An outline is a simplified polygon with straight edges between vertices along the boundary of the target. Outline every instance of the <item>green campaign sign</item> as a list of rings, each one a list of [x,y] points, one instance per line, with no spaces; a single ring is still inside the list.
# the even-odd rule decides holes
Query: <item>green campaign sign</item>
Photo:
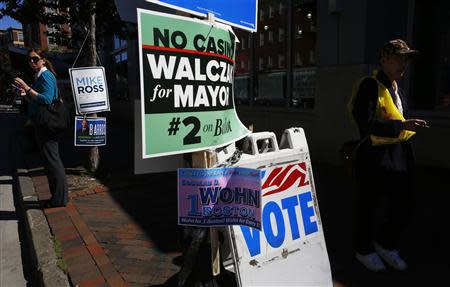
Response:
[[[138,9],[138,20],[141,94],[142,136],[143,157],[148,158],[196,151],[223,146],[245,137],[249,132],[239,119],[234,108],[233,88],[235,49],[235,36],[230,27],[223,24],[209,22],[151,11]]]

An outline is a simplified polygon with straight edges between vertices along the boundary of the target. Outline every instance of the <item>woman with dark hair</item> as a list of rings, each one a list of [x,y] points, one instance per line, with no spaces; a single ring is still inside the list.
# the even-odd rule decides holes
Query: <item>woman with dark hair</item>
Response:
[[[55,72],[52,65],[41,50],[35,49],[28,50],[28,62],[35,75],[35,82],[30,86],[20,78],[15,78],[15,84],[25,92],[25,98],[28,102],[28,116],[32,123],[34,118],[38,111],[40,105],[48,105],[58,100],[58,91]],[[39,149],[44,159],[44,163],[50,190],[52,196],[46,207],[53,207],[66,206],[68,199],[68,188],[66,178],[65,170],[59,154],[58,140],[58,136],[53,134],[41,126],[34,125],[35,133]]]

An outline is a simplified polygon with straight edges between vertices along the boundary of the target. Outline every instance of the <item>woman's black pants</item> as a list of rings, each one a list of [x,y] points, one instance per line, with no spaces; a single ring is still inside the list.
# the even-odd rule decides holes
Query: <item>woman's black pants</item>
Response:
[[[44,160],[44,165],[49,184],[49,188],[52,195],[50,202],[52,206],[65,206],[68,201],[68,187],[66,178],[65,169],[59,154],[59,149],[57,137],[49,135],[43,128],[35,128],[36,136],[39,147],[39,149]]]

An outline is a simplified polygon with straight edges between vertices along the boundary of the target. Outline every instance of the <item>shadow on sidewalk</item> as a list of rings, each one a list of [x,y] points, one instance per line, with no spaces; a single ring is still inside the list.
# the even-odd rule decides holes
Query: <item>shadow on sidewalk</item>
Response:
[[[324,165],[316,165],[314,168],[316,185],[320,207],[321,216],[324,227],[328,252],[335,279],[346,284],[346,286],[359,286],[363,287],[382,286],[442,286],[443,282],[448,281],[447,271],[449,251],[448,242],[449,237],[445,232],[448,216],[446,211],[449,200],[448,192],[449,188],[444,179],[450,175],[450,170],[432,168],[418,167],[414,181],[414,195],[415,205],[413,217],[403,232],[399,247],[400,252],[409,264],[409,268],[406,272],[390,271],[377,273],[368,271],[358,262],[354,259],[353,242],[354,199],[355,195],[354,187],[351,181],[346,179],[341,168]],[[382,212],[373,215],[382,218]]]
[[[134,129],[121,122],[108,122],[108,146],[100,147],[101,165],[99,176],[100,182],[107,187],[108,195],[113,202],[96,195],[74,199],[74,203],[119,272],[126,282],[141,286],[176,286],[176,275],[180,267],[173,259],[181,254],[181,229],[177,224],[177,189],[175,172],[157,174],[133,175],[134,139]],[[353,243],[352,237],[353,231],[354,189],[352,183],[346,179],[341,168],[322,164],[313,164],[315,180],[330,261],[332,266],[334,278],[348,286],[370,287],[375,286],[440,286],[447,281],[448,263],[448,236],[443,232],[447,225],[448,186],[445,181],[450,174],[448,170],[424,168],[419,168],[415,180],[414,196],[416,203],[415,215],[402,236],[400,251],[411,265],[407,272],[396,272],[391,270],[381,273],[369,272],[354,260]],[[73,135],[68,134],[60,144],[62,158],[65,164],[68,176],[89,178],[81,167],[87,157],[85,148],[73,147]],[[80,187],[72,185],[73,190]],[[103,213],[107,217],[98,217]],[[127,235],[131,238],[119,238]]]

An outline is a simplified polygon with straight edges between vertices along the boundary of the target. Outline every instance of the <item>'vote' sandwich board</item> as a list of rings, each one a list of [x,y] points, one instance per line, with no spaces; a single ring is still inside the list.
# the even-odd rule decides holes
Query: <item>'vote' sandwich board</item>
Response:
[[[262,230],[257,229],[246,226],[234,226],[229,230],[231,234],[235,263],[234,267],[240,286],[247,287],[278,286],[305,286],[332,287],[331,272],[315,188],[308,148],[303,130],[299,128],[292,128],[285,131],[281,143],[282,148],[278,149],[275,134],[257,139],[259,132],[248,137],[253,141],[254,151],[260,146],[255,143],[271,139],[272,143],[266,153],[243,154],[236,166],[261,169],[263,173],[262,181],[261,204],[262,212],[261,216]]]
[[[138,9],[138,20],[139,42],[142,128],[142,158],[149,158],[198,151],[227,145],[247,135],[248,131],[238,118],[234,108],[233,89],[236,38],[230,27],[224,24],[207,22],[195,19]]]

